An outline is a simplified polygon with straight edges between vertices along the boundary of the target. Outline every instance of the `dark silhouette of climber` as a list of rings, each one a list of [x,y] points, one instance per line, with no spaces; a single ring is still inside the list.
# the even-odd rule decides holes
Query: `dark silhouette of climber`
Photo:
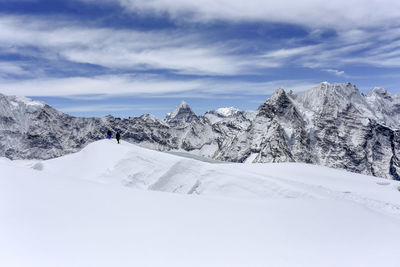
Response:
[[[107,132],[107,138],[110,139],[111,139],[112,135],[112,133],[109,129]]]
[[[116,135],[116,139],[119,145],[120,142],[120,134],[118,131]]]

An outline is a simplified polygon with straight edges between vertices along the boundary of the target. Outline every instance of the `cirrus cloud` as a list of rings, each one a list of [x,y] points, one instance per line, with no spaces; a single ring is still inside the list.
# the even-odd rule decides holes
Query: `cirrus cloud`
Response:
[[[282,0],[278,1],[266,0],[250,0],[246,1],[236,0],[201,0],[197,1],[189,0],[119,0],[119,3],[128,10],[136,12],[150,12],[158,14],[168,13],[175,20],[184,20],[202,22],[208,22],[214,20],[245,21],[261,21],[286,23],[303,25],[312,28],[326,27],[342,29],[383,26],[393,26],[393,23],[399,25],[400,17],[400,2],[396,0],[338,0],[334,1],[316,0]]]

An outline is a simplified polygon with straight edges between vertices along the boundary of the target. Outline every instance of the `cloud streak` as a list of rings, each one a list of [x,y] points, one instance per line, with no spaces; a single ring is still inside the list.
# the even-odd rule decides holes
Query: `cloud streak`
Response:
[[[334,69],[325,69],[322,71],[326,71],[326,72],[334,74],[338,76],[342,76],[346,74],[344,73],[346,72]]]
[[[104,76],[86,77],[52,78],[41,78],[25,80],[22,81],[18,80],[11,81],[7,79],[0,79],[0,91],[5,94],[11,95],[32,96],[53,96],[72,97],[76,99],[81,95],[83,99],[87,99],[89,95],[96,95],[95,100],[103,98],[111,97],[115,95],[136,95],[146,97],[165,96],[163,97],[182,95],[195,98],[208,98],[213,96],[230,94],[234,95],[239,94],[250,95],[255,94],[264,95],[268,95],[275,91],[278,87],[283,87],[289,90],[302,91],[310,88],[316,84],[312,82],[300,80],[283,80],[263,82],[228,81],[210,78],[196,78],[183,80],[175,80],[156,75],[102,75]]]
[[[303,25],[310,28],[329,28],[342,29],[359,28],[383,26],[391,26],[395,23],[400,21],[400,2],[395,0],[382,0],[378,1],[374,0],[367,1],[363,0],[355,0],[351,1],[345,0],[328,1],[316,0],[301,0],[297,1],[287,0],[274,1],[256,0],[241,1],[239,0],[202,0],[198,1],[186,0],[119,0],[119,3],[128,10],[135,12],[161,14],[167,13],[175,20],[179,21],[183,20],[201,22],[208,22],[217,20],[240,21],[258,21],[288,23],[292,24]]]
[[[63,107],[59,108],[60,111],[67,113],[80,113],[85,112],[83,113],[98,112],[110,112],[131,111],[133,110],[138,111],[144,111],[142,112],[158,110],[157,109],[157,108],[141,105],[131,105],[111,104],[96,104],[92,105],[83,105]],[[160,110],[164,110],[166,108],[160,108]]]
[[[311,45],[301,45],[302,38],[290,40],[282,43],[283,48],[252,53],[237,53],[234,46],[226,42],[208,42],[203,33],[188,33],[183,30],[162,30],[144,31],[98,27],[84,27],[70,20],[59,20],[54,23],[46,19],[29,16],[3,16],[0,20],[0,50],[4,53],[15,53],[23,56],[34,57],[55,61],[61,59],[72,62],[97,65],[111,69],[137,71],[160,70],[168,70],[178,74],[189,75],[237,75],[261,73],[263,69],[283,67],[287,64],[316,68],[323,66],[327,69],[332,69],[345,64],[356,63],[393,67],[400,67],[400,57],[399,28],[388,28],[378,32],[358,29],[338,31],[336,37],[324,42]],[[9,72],[23,74],[25,68],[18,66],[8,67],[1,63],[2,69]],[[251,45],[244,41],[241,45]],[[309,38],[313,39],[313,31]]]
[[[33,57],[40,53],[41,57],[51,60],[61,58],[73,62],[94,64],[113,69],[145,70],[160,69],[166,69],[178,73],[194,75],[235,75],[248,72],[255,67],[265,68],[278,66],[279,62],[261,60],[256,56],[249,56],[244,58],[228,52],[230,49],[221,44],[204,42],[204,36],[194,33],[188,35],[178,30],[141,32],[136,30],[101,28],[92,28],[84,27],[62,20],[54,24],[49,21],[34,17],[9,16],[0,18],[0,49],[7,52],[17,53],[21,55],[32,56],[31,51],[25,47],[36,47],[40,51],[34,50]],[[29,20],[29,26],[25,25]]]

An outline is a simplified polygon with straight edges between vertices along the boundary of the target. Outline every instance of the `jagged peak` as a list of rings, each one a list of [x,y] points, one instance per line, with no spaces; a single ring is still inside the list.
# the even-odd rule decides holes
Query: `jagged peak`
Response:
[[[196,114],[193,112],[189,105],[189,104],[184,101],[181,101],[179,105],[170,113],[169,112],[164,120],[168,123],[171,124],[181,124],[179,123],[184,122],[186,123],[190,122],[195,118],[197,118]]]
[[[383,95],[387,95],[389,94],[387,90],[388,89],[386,89],[382,87],[374,87],[372,91],[368,94],[370,95],[372,94]]]
[[[187,110],[189,110],[194,113],[190,107],[188,103],[186,103],[183,99],[179,104],[179,105],[175,107],[175,108],[172,112],[168,113],[168,116],[173,117],[175,117],[182,109]]]
[[[321,82],[320,84],[314,87],[311,90],[303,92],[305,93],[310,92],[314,92],[318,94],[319,95],[324,95],[328,93],[332,93],[345,97],[349,97],[350,95],[357,94],[361,94],[358,88],[354,85],[349,82],[343,83],[337,83],[331,84],[328,82]]]
[[[9,96],[5,95],[1,95],[7,98],[15,104],[22,104],[28,106],[34,107],[35,106],[39,108],[41,108],[45,106],[45,105],[43,102],[34,100],[30,98],[23,96],[19,96],[13,95]]]
[[[279,87],[279,88],[275,90],[274,94],[282,94],[287,92],[281,87]]]
[[[307,90],[295,96],[295,101],[305,108],[318,112],[325,110],[329,107],[342,108],[346,108],[350,102],[357,103],[361,103],[364,101],[362,96],[360,92],[355,85],[348,82],[346,83],[337,83],[331,84],[327,82],[322,82],[309,90]]]
[[[17,96],[13,95],[9,96],[8,95],[0,94],[0,98],[1,98],[8,103],[8,109],[12,109],[13,110],[17,109],[21,111],[22,112],[27,112],[32,113],[37,111],[45,107],[46,104],[40,101],[33,100],[29,98],[22,96]]]
[[[353,85],[353,84],[349,82],[341,83],[334,83],[332,84],[326,81],[322,82],[313,88],[327,88],[344,87],[353,87],[356,85]]]
[[[332,84],[328,83],[330,82],[324,81],[310,89],[313,90],[322,91],[326,91],[330,89],[331,87],[332,89]]]
[[[287,99],[288,99],[286,91],[283,88],[279,87],[279,88],[275,90],[273,94],[268,98],[267,97],[266,101],[259,106],[258,110],[262,109],[265,105],[271,105],[271,104],[281,100],[282,98]]]
[[[159,121],[159,119],[153,115],[151,114],[144,114],[140,116],[141,119],[149,121],[153,121],[153,122],[155,121]]]
[[[286,91],[282,88],[281,87],[277,89],[276,89],[269,99],[266,101],[274,101],[278,99],[283,97],[287,97],[287,95]]]
[[[190,107],[186,101],[182,100],[178,106],[176,107],[179,108],[189,108],[187,107],[191,108]]]
[[[322,87],[328,87],[332,85],[328,82],[326,81],[325,81],[323,82],[321,82],[319,86]]]
[[[258,112],[258,116],[263,116],[271,118],[277,114],[278,113],[284,113],[286,109],[293,105],[292,101],[291,101],[287,95],[286,91],[282,88],[278,88],[272,95],[272,96],[265,101],[257,110]]]
[[[214,111],[218,114],[224,117],[228,117],[234,115],[238,112],[239,112],[239,109],[238,109],[234,107],[227,107],[223,108],[220,108]]]

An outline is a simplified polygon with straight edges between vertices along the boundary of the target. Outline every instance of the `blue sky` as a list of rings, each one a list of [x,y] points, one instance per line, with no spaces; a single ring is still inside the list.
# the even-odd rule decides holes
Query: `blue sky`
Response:
[[[317,0],[280,1],[252,0],[243,1],[231,0],[145,0],[77,0],[63,1],[41,0],[0,0],[0,93],[29,96],[34,99],[42,100],[67,113],[78,116],[103,116],[109,114],[122,117],[137,116],[146,113],[151,113],[161,118],[182,100],[187,101],[197,113],[226,106],[235,106],[241,109],[256,109],[278,86],[298,92],[303,91],[323,81],[334,82],[350,82],[358,86],[361,91],[366,93],[376,86],[384,87],[393,93],[400,93],[400,1],[388,0],[340,0],[329,2]]]

